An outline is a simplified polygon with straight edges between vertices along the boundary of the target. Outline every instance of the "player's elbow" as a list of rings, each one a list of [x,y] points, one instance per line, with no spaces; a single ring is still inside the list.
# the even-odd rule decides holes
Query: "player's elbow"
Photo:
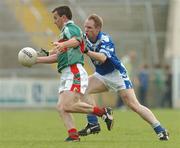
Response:
[[[104,63],[107,59],[108,58],[104,55],[102,55],[99,61],[102,63]]]
[[[73,47],[77,48],[75,47],[78,47],[80,45],[80,41],[75,38],[72,38],[73,45],[72,43]]]

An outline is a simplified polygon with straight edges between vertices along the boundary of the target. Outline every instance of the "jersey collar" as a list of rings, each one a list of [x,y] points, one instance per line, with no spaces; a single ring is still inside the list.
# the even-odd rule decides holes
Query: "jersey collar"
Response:
[[[70,20],[65,23],[64,24],[63,28],[60,30],[63,31],[65,27],[69,24],[74,24],[74,21]]]
[[[65,26],[69,24],[74,24],[74,21],[70,20],[68,21],[63,25]]]
[[[99,32],[97,36],[96,42],[97,42],[101,39],[102,33],[103,32]]]
[[[102,33],[103,32],[99,32],[96,38],[95,42],[90,41],[94,44],[96,43],[101,39]]]

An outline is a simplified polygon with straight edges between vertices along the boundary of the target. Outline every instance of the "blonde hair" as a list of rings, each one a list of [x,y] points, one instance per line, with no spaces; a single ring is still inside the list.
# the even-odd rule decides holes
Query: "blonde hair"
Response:
[[[91,20],[93,20],[95,24],[96,29],[97,27],[102,28],[103,24],[103,19],[99,16],[97,14],[93,14],[91,15],[86,19]]]

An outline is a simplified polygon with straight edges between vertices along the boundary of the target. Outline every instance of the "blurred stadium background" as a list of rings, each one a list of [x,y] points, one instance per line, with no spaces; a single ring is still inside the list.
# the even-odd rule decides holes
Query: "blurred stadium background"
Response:
[[[30,68],[23,67],[18,63],[17,58],[18,51],[22,48],[28,46],[35,48],[40,48],[51,49],[51,41],[55,41],[58,34],[58,31],[53,23],[51,16],[51,10],[60,5],[69,5],[73,12],[73,18],[75,22],[83,28],[83,23],[86,17],[87,16],[92,13],[96,13],[103,17],[104,21],[103,31],[109,33],[113,38],[116,44],[116,51],[120,58],[127,57],[132,53],[135,54],[133,63],[125,63],[125,65],[131,64],[131,69],[129,69],[131,78],[135,84],[135,89],[138,93],[138,87],[139,83],[137,77],[141,66],[145,63],[149,65],[150,82],[148,90],[147,103],[148,107],[167,107],[180,108],[180,102],[180,51],[179,46],[180,32],[180,1],[178,0],[59,0],[0,0],[0,86],[0,108],[33,107],[40,107],[44,108],[49,107],[54,107],[57,100],[57,90],[59,79],[59,74],[57,73],[55,65],[37,65]],[[164,71],[164,66],[169,65],[172,71],[172,97],[167,98],[173,101],[171,106],[168,102],[166,105],[162,106],[161,102],[163,99],[167,87],[165,82],[166,80],[166,76],[163,82],[164,88],[162,91],[155,89],[156,87],[154,81],[155,70],[154,65],[158,65],[156,64],[162,65],[161,70]],[[104,106],[109,104],[113,107],[118,107],[118,102],[119,98],[116,93],[106,93],[102,94],[94,95],[98,104]],[[90,65],[92,65],[87,57],[85,66],[89,74],[91,74],[93,70]],[[161,96],[163,98],[157,98],[157,91]]]

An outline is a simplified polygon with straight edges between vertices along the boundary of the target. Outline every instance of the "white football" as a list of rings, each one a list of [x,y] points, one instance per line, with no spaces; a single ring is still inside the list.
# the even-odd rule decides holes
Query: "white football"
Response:
[[[18,60],[23,66],[30,67],[34,64],[36,63],[37,55],[37,54],[36,50],[30,47],[25,47],[19,51],[18,56]]]

